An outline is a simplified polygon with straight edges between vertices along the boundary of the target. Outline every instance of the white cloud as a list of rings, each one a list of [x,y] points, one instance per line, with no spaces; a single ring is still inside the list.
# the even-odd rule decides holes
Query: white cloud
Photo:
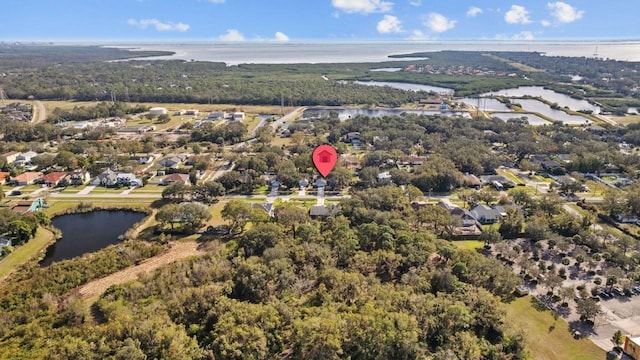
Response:
[[[409,1],[409,4],[416,7],[420,7],[422,5],[422,1],[420,0],[417,0],[413,1]]]
[[[558,22],[563,23],[570,23],[578,20],[582,18],[585,12],[582,10],[578,10],[572,6],[568,4],[561,1],[551,2],[547,4],[547,8],[551,10],[551,14]]]
[[[542,26],[546,27],[551,26],[551,22],[547,20],[542,20],[541,23]]]
[[[451,29],[455,27],[456,21],[449,19],[443,15],[438,13],[429,13],[427,20],[423,24],[427,27],[433,32],[439,33],[444,32]]]
[[[528,31],[523,31],[519,33],[512,36],[512,39],[515,40],[534,40],[534,36],[532,32]]]
[[[156,19],[142,19],[138,20],[134,19],[129,19],[128,22],[129,25],[139,27],[137,28],[145,29],[149,27],[154,27],[158,31],[172,31],[185,32],[189,30],[190,26],[181,22],[176,23],[170,22],[162,22]]]
[[[367,14],[372,13],[387,12],[391,10],[394,2],[390,2],[381,0],[332,0],[332,4],[334,7],[347,13],[356,13]]]
[[[534,35],[532,32],[528,31],[522,31],[522,32],[515,34],[511,35],[499,34],[494,37],[498,40],[512,40],[523,41],[534,40]]]
[[[468,17],[474,17],[478,15],[483,13],[483,11],[482,9],[478,7],[472,6],[467,10],[466,15]]]
[[[428,40],[429,38],[429,36],[425,34],[420,30],[413,30],[411,35],[409,38],[409,40]]]
[[[512,5],[509,11],[506,12],[504,18],[506,23],[513,24],[526,24],[531,23],[528,10],[524,7],[519,5]]]
[[[209,2],[216,4],[221,4],[225,2],[225,0],[209,0]]]
[[[388,15],[384,15],[383,19],[377,23],[377,31],[382,34],[393,33],[397,33],[402,32],[401,22],[396,16]]]
[[[226,33],[217,38],[221,41],[244,41],[245,39],[243,35],[238,30],[234,29],[228,29]]]
[[[275,40],[277,41],[286,42],[290,40],[288,36],[285,34],[281,32],[276,32],[275,35]]]

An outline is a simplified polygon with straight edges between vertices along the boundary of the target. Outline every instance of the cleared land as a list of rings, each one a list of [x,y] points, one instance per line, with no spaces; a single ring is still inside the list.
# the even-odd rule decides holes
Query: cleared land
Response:
[[[0,261],[0,281],[4,280],[11,272],[28,261],[35,256],[41,251],[45,249],[54,240],[54,236],[52,232],[42,228],[38,228],[37,232],[35,237],[26,243],[15,248],[14,252],[13,252]]]
[[[114,285],[136,280],[140,274],[150,272],[160,267],[190,256],[193,256],[204,253],[198,249],[200,244],[194,241],[174,242],[169,250],[155,257],[146,260],[139,265],[133,266],[122,270],[102,278],[89,282],[73,291],[76,294],[81,298],[86,299],[99,296],[111,286]]]
[[[537,310],[532,303],[532,297],[526,296],[515,300],[506,305],[507,311],[507,317],[515,327],[521,330],[531,351],[531,358],[538,360],[601,360],[606,358],[605,352],[588,339],[574,339],[569,329],[569,325],[561,318],[555,319],[551,311],[547,310]]]

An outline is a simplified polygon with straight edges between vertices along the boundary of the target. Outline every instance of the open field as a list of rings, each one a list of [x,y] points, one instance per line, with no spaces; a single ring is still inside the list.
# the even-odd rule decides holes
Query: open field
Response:
[[[37,232],[35,237],[24,244],[16,247],[13,253],[10,254],[0,261],[0,281],[6,277],[9,273],[32,258],[41,251],[45,249],[54,240],[54,236],[52,232],[42,228],[38,228]]]
[[[484,242],[477,240],[466,240],[462,241],[453,241],[453,243],[456,247],[460,249],[475,250],[482,248],[484,244]]]
[[[507,317],[516,328],[523,332],[530,351],[531,359],[540,360],[601,360],[606,358],[606,353],[587,338],[575,340],[569,330],[569,326],[563,319],[555,319],[551,311],[547,310],[538,310],[532,305],[532,296],[526,296],[515,300],[506,305]]]

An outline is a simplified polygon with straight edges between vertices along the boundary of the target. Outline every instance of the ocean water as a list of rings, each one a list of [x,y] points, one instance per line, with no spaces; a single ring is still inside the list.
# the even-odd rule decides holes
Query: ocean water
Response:
[[[173,56],[152,57],[146,59],[167,59],[223,62],[229,65],[248,63],[264,63],[268,64],[279,63],[354,63],[391,61],[390,55],[449,50],[488,51],[536,51],[552,56],[596,57],[628,61],[640,61],[640,40],[632,41],[532,41],[522,42],[500,41],[453,41],[441,42],[435,41],[413,42],[409,41],[391,42],[310,42],[306,43],[298,42],[277,43],[273,42],[241,42],[235,43],[205,42],[171,43],[118,43],[98,44],[104,46],[143,50],[158,50],[175,52]]]

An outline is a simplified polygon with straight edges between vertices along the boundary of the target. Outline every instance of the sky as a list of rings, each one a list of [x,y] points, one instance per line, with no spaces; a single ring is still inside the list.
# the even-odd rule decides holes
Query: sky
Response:
[[[285,41],[422,40],[627,40],[640,38],[640,31],[636,23],[640,8],[640,0],[570,0],[564,1],[436,0],[10,0],[2,3],[3,20],[0,41]]]

